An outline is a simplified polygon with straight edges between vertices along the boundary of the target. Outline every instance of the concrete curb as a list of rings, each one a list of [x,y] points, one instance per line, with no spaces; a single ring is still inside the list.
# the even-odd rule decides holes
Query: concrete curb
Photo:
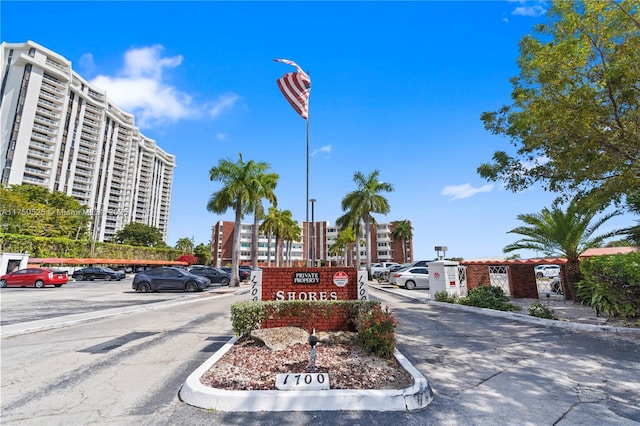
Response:
[[[411,374],[414,380],[414,385],[405,389],[393,390],[300,390],[233,391],[211,388],[201,383],[200,378],[234,345],[238,338],[234,337],[189,376],[179,392],[181,400],[190,405],[206,409],[229,412],[286,411],[343,411],[347,410],[390,411],[405,411],[425,408],[434,398],[433,392],[426,378],[396,349],[394,356],[405,370]]]
[[[392,289],[372,286],[378,290],[419,302],[425,304],[427,303],[447,308],[479,313],[485,315],[520,321],[550,327],[570,329],[578,331],[604,331],[616,334],[636,334],[640,335],[640,328],[635,328],[590,324],[579,323],[541,318],[513,312],[502,311],[490,309],[443,302],[439,302],[424,298],[416,297],[401,292],[397,292]]]

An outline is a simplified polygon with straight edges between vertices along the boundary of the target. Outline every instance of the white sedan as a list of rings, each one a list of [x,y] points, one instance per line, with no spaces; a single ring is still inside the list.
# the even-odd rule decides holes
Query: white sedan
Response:
[[[422,288],[429,289],[429,279],[428,268],[424,267],[411,267],[398,270],[392,273],[389,279],[390,283],[407,288],[409,290],[417,288]]]

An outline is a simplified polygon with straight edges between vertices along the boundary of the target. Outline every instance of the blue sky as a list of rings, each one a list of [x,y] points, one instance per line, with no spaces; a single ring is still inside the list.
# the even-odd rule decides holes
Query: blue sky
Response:
[[[309,2],[80,2],[1,2],[1,33],[2,41],[14,43],[32,40],[72,61],[74,70],[101,89],[123,109],[133,113],[143,133],[176,158],[168,243],[172,246],[179,237],[193,237],[196,243],[208,243],[214,222],[234,219],[232,210],[219,217],[206,211],[207,198],[221,187],[209,180],[209,171],[221,158],[266,161],[280,178],[276,193],[279,209],[290,209],[297,221],[305,220],[306,176],[306,126],[277,89],[276,79],[295,68],[272,60],[279,57],[295,61],[311,75],[310,116],[310,198],[315,198],[315,219],[336,222],[344,194],[355,189],[353,173],[380,170],[380,180],[393,184],[394,192],[386,194],[392,212],[375,218],[380,222],[410,219],[414,228],[414,258],[434,258],[434,246],[448,246],[447,256],[466,258],[505,257],[501,249],[519,238],[506,232],[522,224],[515,217],[522,213],[537,213],[557,196],[537,187],[515,194],[480,178],[475,169],[491,159],[494,150],[514,150],[506,139],[486,132],[479,117],[483,111],[493,111],[510,102],[510,77],[517,75],[518,41],[542,21],[549,4],[543,1]],[[633,224],[633,217],[627,216],[610,221],[601,231]],[[535,257],[536,253],[522,251],[521,257]]]

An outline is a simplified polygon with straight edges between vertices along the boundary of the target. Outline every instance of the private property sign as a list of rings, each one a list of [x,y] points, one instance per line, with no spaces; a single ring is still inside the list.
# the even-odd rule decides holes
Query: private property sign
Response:
[[[293,284],[320,284],[320,272],[294,272]]]

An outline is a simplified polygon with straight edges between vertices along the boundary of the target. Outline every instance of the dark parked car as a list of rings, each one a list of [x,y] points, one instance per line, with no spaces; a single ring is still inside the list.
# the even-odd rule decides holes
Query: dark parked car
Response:
[[[42,288],[46,285],[54,285],[55,287],[59,287],[68,282],[67,271],[58,271],[45,268],[26,268],[6,274],[0,277],[0,287],[31,287]]]
[[[230,281],[230,274],[220,269],[212,267],[202,266],[198,266],[196,267],[191,267],[188,271],[194,274],[206,277],[210,280],[212,284],[220,284],[224,286],[229,285]]]
[[[239,268],[239,277],[240,281],[250,280],[249,279],[252,271],[251,266],[245,265],[240,265]],[[230,274],[231,276],[231,271],[232,271],[231,267],[221,267],[220,269]]]
[[[125,273],[121,271],[116,271],[110,268],[106,267],[88,267],[73,272],[71,276],[75,279],[79,281],[88,280],[92,281],[96,279],[115,280],[121,280],[126,277]]]
[[[137,273],[134,277],[132,284],[133,290],[143,293],[153,291],[174,290],[178,290],[190,292],[201,291],[207,288],[210,284],[210,280],[205,277],[193,274],[184,269],[175,267],[160,267]]]

